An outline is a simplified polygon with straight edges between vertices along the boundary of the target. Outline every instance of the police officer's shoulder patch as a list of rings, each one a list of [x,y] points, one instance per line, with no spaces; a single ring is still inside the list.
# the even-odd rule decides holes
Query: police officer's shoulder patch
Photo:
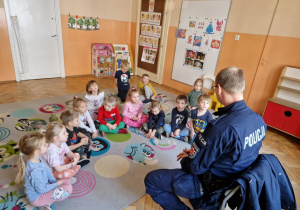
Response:
[[[204,149],[208,148],[211,143],[211,141],[209,140],[205,140],[202,135],[201,132],[195,139],[195,140],[192,145],[191,148],[191,150],[189,156],[190,158],[194,158],[200,150],[200,149]]]
[[[222,115],[214,119],[209,122],[210,124],[214,125],[220,120],[226,116],[226,114],[225,114],[223,115]]]

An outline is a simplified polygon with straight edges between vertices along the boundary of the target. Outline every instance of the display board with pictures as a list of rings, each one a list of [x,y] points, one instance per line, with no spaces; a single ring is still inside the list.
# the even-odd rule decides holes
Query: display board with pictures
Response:
[[[165,0],[142,0],[141,9],[141,15],[139,39],[139,45],[138,56],[137,67],[144,69],[153,73],[157,73],[157,64],[159,52],[159,46],[161,37],[162,27],[163,14],[164,12]]]
[[[230,6],[230,1],[184,1],[182,4],[180,20],[179,26],[175,35],[177,39],[172,75],[172,79],[191,85],[193,85],[195,78],[202,77],[202,75],[207,74],[214,75],[216,68],[219,54],[222,43],[225,27]]]

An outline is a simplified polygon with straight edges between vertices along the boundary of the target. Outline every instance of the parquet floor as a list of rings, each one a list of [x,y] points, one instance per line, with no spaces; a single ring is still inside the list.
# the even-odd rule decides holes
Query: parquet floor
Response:
[[[18,102],[43,98],[48,97],[63,95],[81,92],[85,92],[85,87],[88,81],[92,79],[95,79],[101,89],[111,88],[115,87],[114,79],[113,77],[101,78],[96,79],[91,76],[77,76],[79,77],[56,78],[50,79],[32,80],[17,82],[12,82],[0,83],[0,104]],[[300,139],[291,136],[271,128],[268,128],[266,138],[263,142],[263,146],[260,153],[267,153],[276,155],[284,167],[292,183],[298,205],[300,202]],[[126,210],[161,210],[162,208],[154,202],[149,195],[145,195],[130,205]],[[158,87],[174,94],[182,94],[182,92],[176,90],[163,85],[159,85],[155,83],[152,83],[154,87]],[[130,83],[134,85],[140,81],[140,77],[136,76],[133,76]],[[6,111],[4,110],[0,110],[0,114]]]

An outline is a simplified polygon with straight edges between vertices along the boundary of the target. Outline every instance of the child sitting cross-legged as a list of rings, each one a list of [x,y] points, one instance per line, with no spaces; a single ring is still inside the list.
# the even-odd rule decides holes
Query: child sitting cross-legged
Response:
[[[189,112],[185,109],[187,105],[187,97],[184,95],[178,95],[176,99],[176,107],[172,109],[171,126],[170,124],[166,124],[164,125],[164,129],[166,133],[167,138],[170,134],[170,136],[186,142],[188,141],[189,131],[186,127],[187,121],[189,116]]]
[[[62,113],[60,117],[65,127],[68,134],[67,142],[66,143],[73,152],[79,153],[80,157],[80,159],[86,159],[86,157],[90,157],[91,152],[89,148],[90,144],[89,139],[86,135],[78,131],[79,120],[79,114],[76,112],[72,110],[67,110]],[[85,160],[84,163],[88,164],[90,162],[89,160]]]
[[[164,131],[163,127],[164,123],[165,114],[163,110],[162,109],[160,102],[157,100],[153,100],[151,103],[150,107],[149,116],[149,123],[143,123],[142,128],[140,128],[146,132],[147,132],[146,137],[150,139],[154,138],[154,136],[160,139],[162,139],[162,135],[161,135]]]
[[[136,128],[141,128],[142,124],[148,121],[148,115],[143,115],[143,104],[139,99],[139,92],[135,87],[131,87],[128,92],[126,102],[123,108],[123,114],[122,112],[123,117],[123,121],[127,126],[127,128],[134,132],[138,133],[138,131],[136,131]]]
[[[43,156],[45,161],[52,170],[54,177],[58,179],[67,178],[71,178],[71,182],[74,183],[76,182],[76,178],[73,177],[83,165],[88,164],[84,161],[79,162],[80,156],[78,153],[73,153],[67,145],[66,143],[68,139],[68,134],[66,130],[65,126],[56,122],[51,122],[47,127],[45,135],[46,140],[49,144],[48,150]]]
[[[61,201],[65,199],[70,196],[72,192],[72,187],[70,179],[64,179],[56,180],[48,166],[44,162],[41,157],[45,152],[46,154],[48,148],[48,144],[46,143],[44,134],[38,133],[29,133],[22,137],[19,143],[19,148],[22,153],[21,154],[18,162],[19,172],[16,178],[16,183],[20,183],[25,178],[25,192],[28,200],[32,206],[39,207],[39,209],[51,209],[50,205],[57,201]],[[23,158],[23,153],[27,157],[26,168]]]
[[[106,100],[104,105],[101,106],[98,111],[98,115],[97,119],[100,123],[99,129],[100,131],[100,135],[103,136],[107,133],[111,133],[113,134],[117,133],[121,133],[125,134],[128,133],[127,129],[123,128],[125,127],[125,123],[121,121],[121,118],[118,107],[116,106],[117,98],[114,96],[109,96]]]
[[[211,99],[209,95],[205,94],[203,94],[198,97],[198,107],[200,108],[192,110],[191,116],[192,120],[191,130],[190,135],[190,142],[188,143],[192,144],[196,136],[199,132],[203,133],[209,121],[210,121],[213,119],[212,114],[208,111],[208,107],[209,107],[211,103]]]
[[[146,104],[151,102],[151,100],[155,100],[156,92],[154,88],[152,86],[150,82],[149,84],[149,75],[147,74],[143,74],[141,80],[138,84],[137,89],[139,90],[140,94],[140,100],[144,103]]]

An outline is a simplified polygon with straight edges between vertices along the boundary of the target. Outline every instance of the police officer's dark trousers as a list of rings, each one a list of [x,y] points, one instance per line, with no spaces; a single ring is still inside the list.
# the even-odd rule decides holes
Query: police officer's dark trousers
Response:
[[[190,199],[200,198],[203,194],[203,189],[201,183],[200,184],[196,175],[189,174],[180,169],[160,169],[151,172],[145,177],[145,181],[146,191],[153,199],[157,203],[165,210],[186,210],[190,209],[177,197],[179,196]]]

